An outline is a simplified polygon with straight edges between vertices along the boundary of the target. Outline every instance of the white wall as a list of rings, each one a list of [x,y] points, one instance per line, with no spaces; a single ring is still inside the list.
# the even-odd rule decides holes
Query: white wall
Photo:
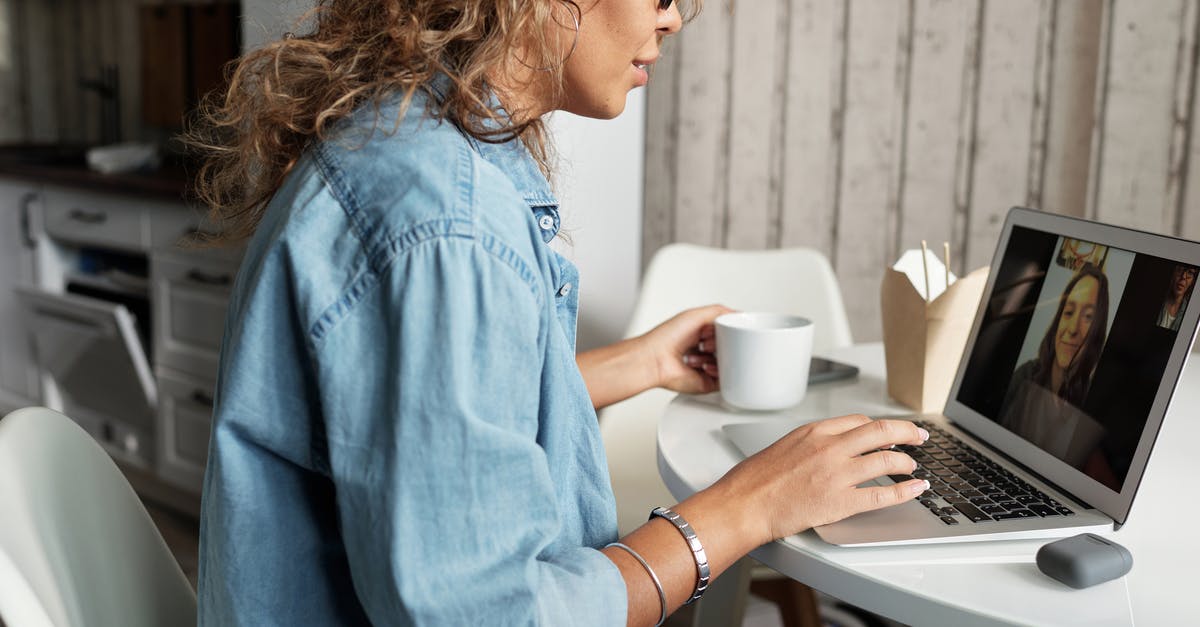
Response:
[[[641,88],[630,94],[624,114],[612,121],[591,120],[567,114],[553,114],[551,122],[561,162],[556,186],[562,208],[564,225],[573,243],[556,247],[578,265],[581,276],[581,300],[577,346],[583,351],[621,338],[633,307],[640,278],[646,94]]]
[[[640,88],[630,95],[625,113],[614,121],[590,120],[567,114],[555,114],[551,121],[560,163],[555,188],[562,206],[564,228],[570,234],[571,244],[557,243],[556,248],[578,265],[581,275],[581,308],[579,320],[578,345],[581,351],[620,339],[633,307],[640,274],[641,226],[644,166],[645,112],[645,93]],[[289,30],[298,15],[312,4],[305,0],[243,0],[245,47],[254,47]]]

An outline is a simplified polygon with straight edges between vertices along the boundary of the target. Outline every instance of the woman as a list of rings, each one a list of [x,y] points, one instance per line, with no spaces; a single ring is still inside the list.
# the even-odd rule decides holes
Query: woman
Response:
[[[1186,311],[1186,306],[1196,275],[1196,268],[1185,266],[1176,266],[1172,273],[1168,294],[1156,320],[1158,326],[1174,331],[1178,331],[1182,320],[1182,313]]]
[[[1001,424],[1076,467],[1081,467],[1104,434],[1103,427],[1083,411],[1084,402],[1107,335],[1109,292],[1107,276],[1095,265],[1086,262],[1068,282],[1060,296],[1057,311],[1038,346],[1037,355],[1017,368],[1010,383],[1003,406]]]
[[[240,61],[225,99],[196,134],[210,155],[200,188],[231,240],[252,235],[229,309],[204,495],[199,589],[201,622],[215,624],[655,624],[750,549],[803,529],[912,498],[929,485],[919,479],[889,487],[855,488],[874,476],[911,472],[915,462],[889,445],[922,442],[928,435],[911,423],[847,416],[803,427],[702,491],[617,542],[614,506],[594,410],[657,385],[683,393],[716,389],[710,321],[726,309],[715,306],[686,311],[643,336],[575,357],[576,270],[545,244],[559,231],[558,209],[546,179],[548,151],[542,117],[554,109],[604,119],[621,113],[629,89],[645,84],[663,39],[681,28],[681,11],[669,0],[370,0],[320,1],[311,33],[274,43]],[[703,545],[708,564],[688,546]]]

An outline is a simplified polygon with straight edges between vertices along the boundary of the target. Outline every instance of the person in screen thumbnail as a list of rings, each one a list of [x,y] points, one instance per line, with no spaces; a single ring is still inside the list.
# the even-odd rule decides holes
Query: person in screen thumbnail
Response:
[[[1193,267],[1180,265],[1174,268],[1167,295],[1157,319],[1157,326],[1174,331],[1178,331],[1196,277],[1197,269]]]
[[[1015,369],[1002,409],[1001,425],[1077,467],[1085,461],[1103,435],[1104,429],[1081,409],[1106,339],[1109,302],[1108,278],[1100,269],[1091,263],[1083,265],[1067,284],[1059,299],[1058,309],[1039,344],[1036,356]]]

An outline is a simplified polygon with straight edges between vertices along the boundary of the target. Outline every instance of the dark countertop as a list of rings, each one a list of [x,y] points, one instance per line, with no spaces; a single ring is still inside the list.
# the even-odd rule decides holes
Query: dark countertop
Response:
[[[191,178],[182,163],[167,161],[157,170],[114,174],[103,174],[89,169],[80,158],[40,159],[26,157],[34,153],[26,152],[19,146],[0,146],[0,175],[45,183],[118,194],[134,195],[165,200],[185,201]]]

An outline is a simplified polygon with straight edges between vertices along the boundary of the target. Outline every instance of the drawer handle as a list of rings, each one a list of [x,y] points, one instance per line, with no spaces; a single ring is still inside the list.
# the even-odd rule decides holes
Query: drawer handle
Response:
[[[199,390],[194,390],[191,396],[191,400],[197,404],[206,406],[211,409],[214,404],[214,399],[212,395],[206,392]]]
[[[188,281],[204,285],[223,287],[231,284],[233,278],[228,274],[211,274],[195,269],[191,269],[185,274]]]
[[[37,199],[37,195],[31,192],[23,195],[20,200],[20,224],[23,243],[27,248],[32,249],[37,246],[37,241],[33,234],[31,223],[31,206]]]
[[[77,208],[73,208],[68,214],[68,218],[75,221],[87,224],[103,224],[107,219],[106,213],[100,211],[90,212]]]

